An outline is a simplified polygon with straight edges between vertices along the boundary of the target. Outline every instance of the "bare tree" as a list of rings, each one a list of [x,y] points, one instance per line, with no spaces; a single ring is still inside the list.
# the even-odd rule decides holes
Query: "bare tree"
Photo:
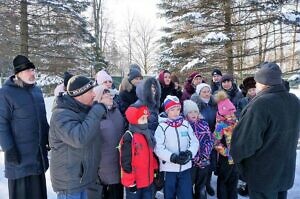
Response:
[[[20,13],[20,25],[21,43],[21,47],[20,51],[22,55],[28,56],[28,42],[29,38],[28,29],[28,19],[27,4],[27,0],[21,0],[20,5],[21,6]]]
[[[124,31],[123,31],[125,36],[124,45],[125,50],[126,48],[127,53],[128,65],[132,63],[133,59],[132,55],[133,51],[134,40],[133,37],[134,39],[133,33],[134,35],[134,30],[135,20],[134,15],[130,15],[132,14],[128,11],[128,12],[125,25]]]
[[[140,20],[137,25],[135,31],[136,35],[134,40],[135,48],[133,56],[133,60],[138,64],[139,64],[146,74],[148,74],[150,70],[154,68],[155,66],[155,52],[156,48],[155,41],[155,28],[151,23],[144,20]]]

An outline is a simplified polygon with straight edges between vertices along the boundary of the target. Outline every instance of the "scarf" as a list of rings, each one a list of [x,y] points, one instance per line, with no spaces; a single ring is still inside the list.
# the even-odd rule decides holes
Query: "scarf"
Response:
[[[172,119],[168,118],[165,122],[166,122],[168,126],[174,127],[178,127],[182,125],[184,118],[181,116],[176,117],[178,118]]]
[[[145,136],[146,139],[149,146],[150,146],[153,150],[156,144],[156,141],[154,137],[148,128],[148,124],[147,123],[145,124],[136,124],[138,125],[129,124],[129,131],[136,133],[139,133]]]

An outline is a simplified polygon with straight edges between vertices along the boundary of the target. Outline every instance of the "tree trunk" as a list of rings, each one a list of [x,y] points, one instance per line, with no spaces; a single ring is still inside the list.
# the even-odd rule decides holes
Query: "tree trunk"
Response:
[[[292,62],[291,71],[294,71],[295,69],[296,53],[295,51],[297,39],[296,37],[297,33],[297,27],[298,26],[294,25],[293,39],[292,54]],[[296,3],[296,12],[298,12],[299,0],[297,0]]]
[[[225,29],[224,27],[225,32],[230,39],[230,40],[225,43],[225,45],[226,61],[227,69],[228,73],[233,74],[234,70],[233,65],[233,46],[231,37],[232,31],[232,26],[231,22],[232,16],[231,4],[231,0],[226,0],[224,3],[225,24]]]
[[[28,21],[27,4],[27,0],[21,0],[20,4],[21,4],[20,14],[21,14],[20,28],[21,42],[21,46],[20,53],[23,55],[28,57],[28,42],[29,38],[28,29]]]

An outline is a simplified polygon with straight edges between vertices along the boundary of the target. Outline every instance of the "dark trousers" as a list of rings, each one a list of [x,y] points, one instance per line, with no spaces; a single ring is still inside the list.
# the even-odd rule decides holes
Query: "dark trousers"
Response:
[[[109,185],[103,185],[102,192],[102,199],[122,199],[123,197],[123,188],[122,184],[113,184]]]
[[[22,178],[11,180],[13,179],[8,179],[8,181],[9,199],[47,199],[47,193],[45,175],[46,174],[42,173],[44,174],[27,176]]]
[[[177,196],[177,199],[191,199],[193,198],[192,193],[192,187],[191,170],[190,169],[180,172],[166,172],[165,177],[164,196],[165,199],[176,199]]]
[[[194,187],[194,198],[197,199],[207,199],[206,192],[205,188],[207,180],[209,173],[209,167],[203,168],[196,167],[192,167],[192,180]]]
[[[250,199],[287,199],[287,191],[277,192],[259,192],[251,191],[249,188],[249,195]]]
[[[130,192],[128,188],[126,188],[126,199],[152,199],[153,189],[153,185],[149,185],[148,187],[142,188],[138,188],[136,192],[134,193]]]
[[[237,170],[236,165],[228,165],[227,164],[226,169],[220,169],[219,173],[218,171],[217,186],[217,198],[220,199],[236,199],[238,198],[237,187],[239,177],[238,174]]]

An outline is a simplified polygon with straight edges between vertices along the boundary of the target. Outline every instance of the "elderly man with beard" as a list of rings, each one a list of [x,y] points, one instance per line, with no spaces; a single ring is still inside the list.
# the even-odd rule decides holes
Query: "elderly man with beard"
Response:
[[[8,78],[8,79],[0,90],[0,145],[5,154],[5,176],[8,180],[9,199],[47,199],[45,173],[49,165],[47,155],[48,133],[49,127],[47,121],[44,100],[41,90],[35,84],[35,65],[26,57],[22,55],[18,55],[13,59],[14,73],[16,74]]]
[[[280,68],[276,63],[268,62],[264,62],[262,66],[256,73],[254,78],[256,82],[257,95],[248,104],[241,113],[239,122],[234,130],[231,142],[231,154],[235,163],[238,164],[239,170],[242,176],[248,184],[249,194],[251,199],[287,199],[287,190],[293,186],[295,175],[296,153],[296,149],[298,141],[300,128],[300,101],[295,95],[288,92],[284,85],[281,77],[282,73]]]

